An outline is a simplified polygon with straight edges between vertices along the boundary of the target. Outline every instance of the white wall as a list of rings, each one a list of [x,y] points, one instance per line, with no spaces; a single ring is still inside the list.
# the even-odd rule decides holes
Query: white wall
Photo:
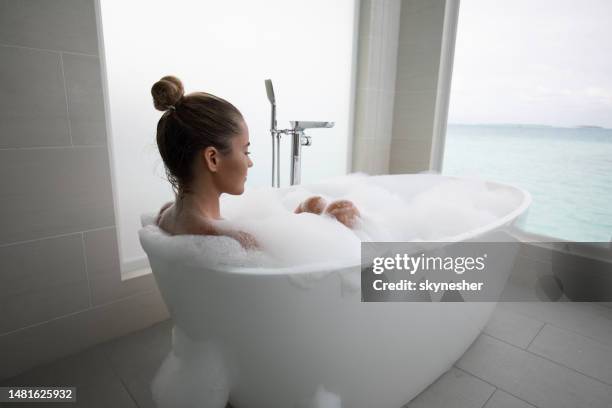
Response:
[[[123,272],[132,268],[145,258],[137,238],[140,213],[157,211],[162,203],[173,198],[155,142],[155,128],[161,113],[153,108],[150,90],[152,84],[164,75],[173,74],[182,79],[187,92],[206,91],[227,99],[241,110],[250,128],[252,158],[255,164],[250,173],[247,188],[270,185],[271,145],[269,131],[270,107],[266,97],[264,79],[273,78],[277,98],[279,127],[288,127],[288,120],[327,120],[336,122],[335,129],[312,130],[313,145],[303,150],[302,179],[304,183],[346,173],[349,163],[347,153],[350,144],[354,40],[356,25],[357,0],[314,0],[307,2],[296,0],[272,0],[253,2],[247,0],[219,1],[178,0],[171,3],[159,0],[123,2],[100,0],[104,59],[106,68],[106,96],[113,175],[113,186]],[[281,157],[284,161],[281,176],[284,185],[288,182],[289,139],[281,148]]]

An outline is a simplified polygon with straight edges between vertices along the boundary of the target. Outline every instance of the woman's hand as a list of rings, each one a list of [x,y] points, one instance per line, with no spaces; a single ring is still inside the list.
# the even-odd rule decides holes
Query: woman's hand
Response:
[[[349,228],[353,228],[355,226],[357,219],[360,215],[360,213],[356,206],[351,201],[347,200],[337,200],[328,205],[324,212],[336,218],[340,222]]]
[[[349,228],[353,228],[356,223],[357,219],[360,215],[360,212],[352,202],[348,200],[337,200],[328,205],[325,199],[320,196],[313,196],[304,201],[295,209],[294,213],[298,214],[307,212],[319,215],[322,214],[327,214],[335,218],[340,222]]]
[[[295,209],[294,213],[299,214],[305,212],[307,212],[319,215],[324,211],[326,204],[326,200],[319,196],[313,196],[300,203],[298,207]]]

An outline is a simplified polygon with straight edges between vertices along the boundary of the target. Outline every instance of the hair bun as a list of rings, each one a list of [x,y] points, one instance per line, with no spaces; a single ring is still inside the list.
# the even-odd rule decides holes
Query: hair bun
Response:
[[[154,107],[158,110],[165,111],[176,105],[180,101],[184,94],[184,90],[182,82],[176,76],[165,76],[155,83],[151,89],[151,93],[153,98]]]

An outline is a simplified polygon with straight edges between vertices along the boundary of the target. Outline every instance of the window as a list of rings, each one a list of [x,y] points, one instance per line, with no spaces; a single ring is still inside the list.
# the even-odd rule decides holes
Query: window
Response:
[[[443,174],[476,176],[515,185],[529,191],[534,199],[525,227],[526,231],[556,239],[585,242],[609,242],[612,236],[612,103],[612,28],[608,21],[612,13],[612,3],[604,0],[578,2],[570,0],[509,1],[501,0],[462,0],[459,13],[445,150],[442,169]]]
[[[207,91],[229,100],[240,109],[249,126],[253,166],[246,187],[269,186],[271,161],[270,106],[266,96],[264,79],[273,78],[277,100],[279,128],[289,127],[288,120],[327,120],[337,122],[333,130],[325,130],[321,137],[313,130],[313,145],[304,151],[302,166],[304,182],[346,173],[350,126],[356,4],[355,0],[328,1],[269,0],[263,8],[262,3],[243,0],[228,2],[194,0],[122,2],[99,0],[97,4],[103,60],[106,104],[113,185],[122,273],[147,266],[146,257],[139,244],[140,214],[156,212],[163,203],[173,198],[156,145],[155,130],[161,113],[153,108],[150,87],[164,75],[174,74],[183,81],[187,92]],[[282,176],[287,183],[289,150],[287,137],[281,148],[281,159],[287,158]]]

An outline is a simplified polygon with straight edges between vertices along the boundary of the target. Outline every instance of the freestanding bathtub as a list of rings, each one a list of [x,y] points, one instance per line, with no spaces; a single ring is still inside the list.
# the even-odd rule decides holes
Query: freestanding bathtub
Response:
[[[279,268],[264,271],[246,267],[221,267],[209,270],[185,260],[184,254],[175,254],[164,249],[164,241],[150,239],[150,233],[158,227],[150,226],[140,231],[141,243],[148,256],[153,273],[174,322],[173,349],[154,381],[154,396],[159,406],[188,407],[224,406],[227,399],[237,408],[270,408],[342,406],[346,408],[399,408],[412,399],[452,366],[481,332],[496,305],[492,302],[440,303],[397,302],[393,303],[362,303],[359,286],[351,288],[351,283],[359,282],[360,265],[346,265],[332,270],[321,264],[299,268]],[[517,204],[514,209],[494,222],[461,235],[460,240],[474,238],[496,230],[511,230],[530,205],[530,194],[513,187],[490,183],[494,188],[505,189],[512,194]],[[372,177],[373,181],[387,187],[398,186],[398,194],[414,194],[433,182],[439,182],[445,176],[420,174]],[[514,260],[495,272],[509,275]]]

